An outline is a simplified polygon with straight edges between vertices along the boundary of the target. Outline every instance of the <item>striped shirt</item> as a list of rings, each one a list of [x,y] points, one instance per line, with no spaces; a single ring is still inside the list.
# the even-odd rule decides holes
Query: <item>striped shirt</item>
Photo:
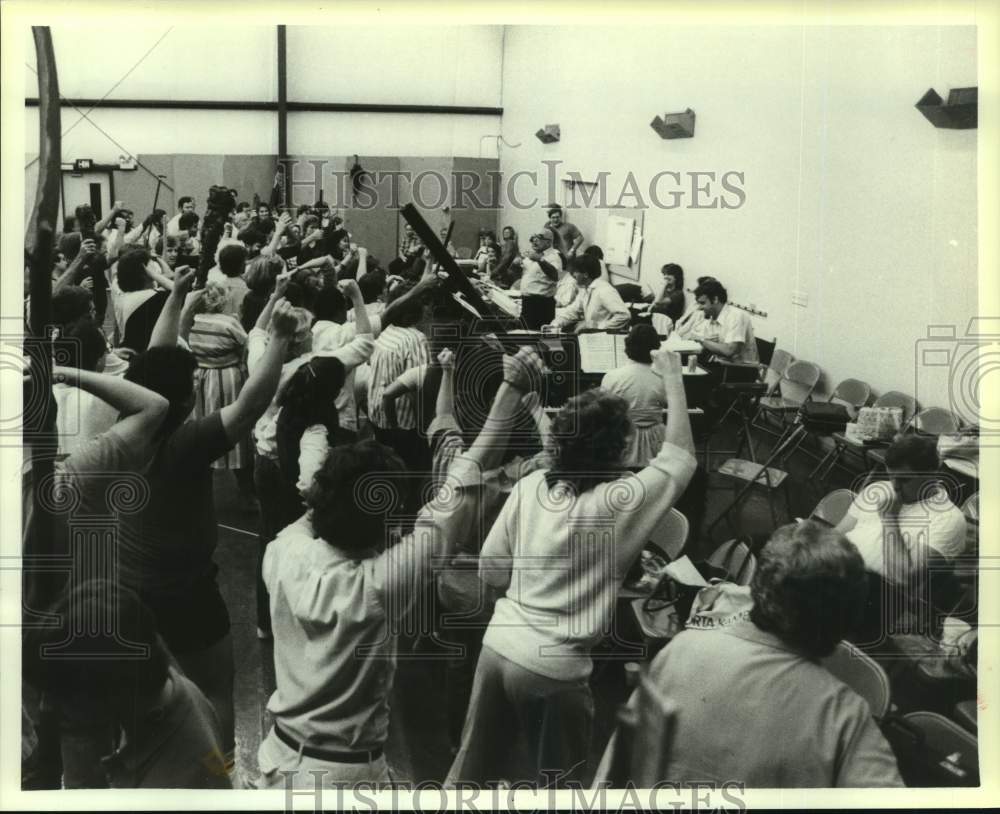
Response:
[[[242,361],[248,337],[242,326],[234,316],[222,313],[196,314],[189,336],[189,347],[197,359],[200,368],[219,368],[239,365]]]
[[[385,389],[407,370],[430,361],[426,337],[417,328],[390,325],[381,334],[375,344],[375,349],[371,357],[371,369],[368,394],[368,410],[372,423],[379,428],[387,428],[388,423],[382,405],[382,396]],[[397,399],[395,406],[398,427],[402,429],[415,429],[417,425],[417,406],[414,394],[407,393]]]

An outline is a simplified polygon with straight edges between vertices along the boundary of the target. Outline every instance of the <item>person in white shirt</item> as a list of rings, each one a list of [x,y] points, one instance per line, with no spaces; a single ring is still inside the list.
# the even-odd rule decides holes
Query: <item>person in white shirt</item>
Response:
[[[619,330],[627,328],[631,317],[629,310],[615,288],[606,280],[602,278],[600,262],[591,255],[583,254],[570,260],[570,270],[576,280],[579,290],[577,297],[567,308],[557,310],[552,326],[560,330],[575,324],[577,332],[588,329]]]
[[[527,329],[536,330],[551,322],[555,315],[555,296],[560,272],[564,268],[559,253],[552,246],[552,233],[544,230],[531,236],[532,251],[522,261],[522,273],[520,281],[520,289],[522,296],[521,319]]]
[[[728,304],[727,290],[717,280],[709,278],[700,283],[694,292],[699,310],[693,317],[679,322],[676,329],[680,336],[700,343],[705,351],[732,362],[753,363],[759,361],[752,322],[749,315]]]
[[[166,235],[175,237],[183,235],[183,231],[180,225],[180,219],[185,214],[195,212],[195,204],[193,198],[186,196],[182,196],[178,201],[178,210],[174,217],[169,220],[166,226]]]
[[[878,642],[884,635],[887,609],[923,607],[934,607],[932,591],[942,572],[949,571],[953,560],[965,552],[967,536],[966,520],[961,510],[953,504],[940,483],[940,464],[935,439],[913,434],[898,437],[886,452],[886,469],[890,480],[873,482],[859,492],[846,516],[837,527],[858,549],[864,561],[872,588],[865,614],[865,625],[858,641]],[[940,574],[936,581],[932,572]]]
[[[449,561],[458,546],[467,543],[482,501],[481,473],[497,467],[524,395],[541,380],[543,362],[536,352],[526,348],[515,357],[504,358],[504,377],[480,435],[470,449],[452,463],[452,487],[436,495],[420,509],[414,530],[395,545],[385,546],[392,502],[381,497],[398,489],[406,474],[402,460],[387,448],[371,440],[335,447],[315,476],[306,498],[309,514],[283,531],[268,549],[262,572],[270,595],[274,632],[275,691],[267,705],[275,724],[259,746],[260,788],[342,788],[344,783],[386,783],[392,779],[383,750],[389,734],[390,709],[401,619],[409,612],[422,619],[429,609],[412,607],[435,576],[436,562]]]
[[[554,465],[518,480],[481,548],[479,578],[503,592],[484,636],[460,748],[445,782],[489,782],[501,778],[545,784],[544,769],[559,769],[568,781],[586,775],[594,703],[588,681],[593,667],[591,650],[610,630],[619,586],[656,525],[684,491],[696,468],[679,354],[660,350],[653,358],[669,407],[664,443],[648,466],[635,475],[622,472],[631,427],[626,400],[596,388],[571,400],[553,420]],[[528,759],[531,778],[517,777],[511,759]],[[514,748],[523,740],[526,749]]]

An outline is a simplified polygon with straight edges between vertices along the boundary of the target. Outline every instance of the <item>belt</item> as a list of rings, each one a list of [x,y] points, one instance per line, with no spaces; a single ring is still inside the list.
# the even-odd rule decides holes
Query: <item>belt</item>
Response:
[[[341,752],[310,746],[306,744],[301,744],[285,732],[276,723],[273,730],[278,739],[298,753],[319,760],[338,763],[355,764],[363,764],[373,762],[382,756],[383,751],[381,747],[371,751],[353,752]]]

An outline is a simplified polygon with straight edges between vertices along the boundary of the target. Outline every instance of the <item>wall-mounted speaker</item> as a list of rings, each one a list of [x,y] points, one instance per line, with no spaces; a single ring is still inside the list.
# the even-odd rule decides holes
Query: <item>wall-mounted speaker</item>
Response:
[[[557,143],[560,139],[560,126],[557,124],[548,124],[536,132],[536,136],[542,143],[546,144]]]
[[[650,126],[664,139],[690,138],[694,136],[695,124],[695,113],[689,108],[682,113],[666,114],[662,117],[656,116]]]
[[[977,129],[978,115],[978,87],[951,89],[946,104],[933,88],[928,90],[915,106],[935,127],[946,129]]]

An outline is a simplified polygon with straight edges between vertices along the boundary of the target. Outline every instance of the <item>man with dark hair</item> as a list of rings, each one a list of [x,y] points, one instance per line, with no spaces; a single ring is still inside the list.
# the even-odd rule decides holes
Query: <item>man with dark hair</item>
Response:
[[[661,768],[664,781],[691,778],[720,783],[737,778],[749,788],[885,787],[902,785],[894,754],[879,729],[865,700],[819,663],[853,628],[866,591],[864,565],[855,547],[833,529],[808,521],[779,528],[762,550],[750,590],[753,603],[750,618],[711,630],[688,629],[680,633],[652,661],[649,678],[674,710],[670,723],[674,745]],[[604,760],[616,745],[617,733]]]
[[[220,284],[227,290],[227,300],[222,312],[240,318],[243,301],[249,292],[249,287],[244,277],[248,255],[248,251],[245,246],[237,243],[232,243],[222,247],[218,254],[218,266],[208,271],[207,282]]]
[[[580,247],[584,241],[583,235],[575,225],[565,220],[562,208],[556,204],[548,209],[548,221],[546,226],[554,235],[554,246],[561,254],[567,262],[577,255]]]
[[[189,270],[180,276],[159,318],[147,351],[134,359],[126,377],[168,398],[171,406],[158,438],[159,447],[147,475],[150,500],[140,513],[125,519],[119,539],[119,579],[137,591],[156,616],[160,632],[187,675],[204,691],[220,716],[225,749],[230,757],[234,746],[233,680],[234,670],[229,615],[217,584],[213,555],[217,538],[211,463],[245,437],[269,405],[277,389],[283,358],[299,324],[291,308],[284,300],[274,305],[268,346],[234,402],[203,418],[186,421],[195,403],[193,376],[196,366],[192,353],[177,346],[180,311],[195,272]]]
[[[523,258],[520,288],[522,295],[521,319],[527,329],[537,330],[553,321],[556,309],[555,295],[560,273],[564,268],[559,252],[552,248],[553,233],[547,228],[531,236],[532,251]]]
[[[857,546],[868,570],[895,585],[908,585],[912,576],[924,573],[931,555],[952,559],[964,553],[966,538],[966,520],[960,509],[954,505],[940,483],[940,462],[935,438],[911,434],[898,436],[886,453],[885,463],[888,480],[873,482],[859,492],[847,515],[836,528]]]
[[[177,201],[178,211],[168,222],[166,226],[166,232],[167,236],[180,237],[185,233],[180,224],[181,217],[186,214],[195,212],[195,204],[193,199],[189,196],[183,196]]]
[[[123,252],[115,267],[114,284],[116,288],[114,295],[115,318],[120,334],[119,345],[141,353],[148,345],[153,329],[173,284],[158,266],[162,259],[152,259],[145,248]],[[173,273],[180,273],[180,268]]]
[[[627,328],[631,317],[629,310],[615,288],[606,280],[602,278],[600,262],[593,256],[585,254],[570,259],[569,270],[575,277],[579,290],[576,299],[566,308],[558,309],[552,325],[561,331],[573,324],[577,332],[588,329],[619,330]]]
[[[263,237],[266,243],[277,226],[272,216],[271,207],[266,203],[262,202],[257,205],[255,216],[251,220],[250,226]]]
[[[200,218],[195,212],[191,211],[181,215],[179,222],[178,235],[184,239],[188,247],[189,254],[200,254],[201,248],[200,242],[198,239],[198,229]]]
[[[699,284],[694,293],[698,304],[698,311],[695,317],[681,322],[676,328],[679,336],[699,342],[705,351],[732,362],[753,363],[759,361],[752,322],[748,314],[728,304],[727,290],[714,277],[703,280],[699,279]]]
[[[267,242],[266,236],[256,229],[252,221],[250,225],[238,232],[237,239],[246,247],[248,260],[252,259],[260,255]]]

